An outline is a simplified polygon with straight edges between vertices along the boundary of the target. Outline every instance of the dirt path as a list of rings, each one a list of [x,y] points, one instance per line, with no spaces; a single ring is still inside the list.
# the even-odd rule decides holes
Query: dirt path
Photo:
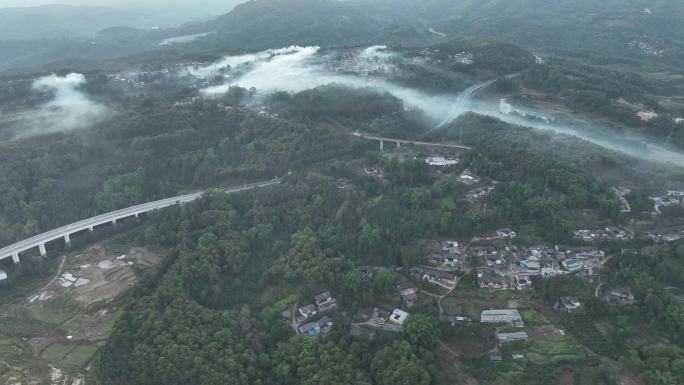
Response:
[[[296,333],[298,330],[298,326],[299,326],[296,320],[297,303],[296,303],[292,305],[291,310],[291,317],[290,322],[291,326],[295,331]]]
[[[597,299],[599,296],[600,291],[601,287],[605,284],[602,282],[600,284],[599,282],[599,286],[598,284],[595,290],[595,292],[594,294]]]
[[[62,273],[66,258],[66,255],[64,255],[60,263],[55,276],[43,287],[37,292],[39,294],[44,291],[48,289],[59,277]],[[35,294],[27,298],[26,301],[28,302]]]
[[[437,303],[438,309],[438,318],[440,318],[444,313],[442,302],[444,298],[451,294],[458,286],[460,282],[464,277],[470,273],[472,269],[469,267],[464,270],[464,274],[456,278],[455,282],[452,288],[442,295],[438,295],[421,289],[421,292],[431,297],[435,298]],[[465,245],[463,249],[464,251],[474,242],[481,239],[480,238],[474,237]]]
[[[445,350],[451,355],[455,358],[459,358],[460,356],[460,354],[452,349],[447,345],[443,342],[442,343],[441,341],[439,346]]]

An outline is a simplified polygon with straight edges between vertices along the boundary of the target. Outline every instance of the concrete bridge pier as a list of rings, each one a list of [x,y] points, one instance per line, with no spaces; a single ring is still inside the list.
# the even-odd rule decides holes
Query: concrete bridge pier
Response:
[[[41,256],[46,256],[47,254],[44,242],[43,244],[39,244],[39,249]]]
[[[384,147],[384,141],[382,140],[378,141],[380,142],[380,151],[383,151]]]
[[[71,244],[70,235],[67,233],[64,237],[65,244],[68,246],[72,245]]]
[[[87,229],[92,233],[94,232],[94,226],[91,226]]]
[[[399,148],[401,147],[401,142],[397,141],[396,144],[398,149]]]
[[[18,253],[14,253],[13,255],[12,253],[12,258],[14,263],[17,264],[21,263],[20,262],[19,255]]]
[[[139,222],[139,213],[135,213],[137,214],[134,214],[134,216],[137,222]]]

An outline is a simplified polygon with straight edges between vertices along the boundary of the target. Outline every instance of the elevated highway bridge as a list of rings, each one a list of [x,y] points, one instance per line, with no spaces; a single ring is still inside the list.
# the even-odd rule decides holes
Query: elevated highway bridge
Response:
[[[174,197],[146,203],[126,208],[103,214],[79,221],[32,237],[0,249],[0,261],[11,257],[16,264],[20,262],[19,254],[37,247],[41,255],[46,255],[46,243],[60,239],[63,239],[68,246],[71,242],[70,237],[74,234],[86,230],[93,231],[96,226],[108,223],[116,224],[119,221],[131,217],[137,217],[141,214],[171,206],[191,202],[200,198],[203,194],[210,191],[203,191]],[[278,184],[282,182],[282,178],[277,178],[272,180],[223,189],[211,190],[212,191],[222,191],[228,193],[234,193]]]

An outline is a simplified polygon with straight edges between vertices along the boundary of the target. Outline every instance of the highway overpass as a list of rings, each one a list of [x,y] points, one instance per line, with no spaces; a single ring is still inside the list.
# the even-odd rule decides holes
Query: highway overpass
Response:
[[[42,255],[46,255],[45,243],[63,238],[66,244],[69,245],[71,241],[70,236],[78,232],[86,230],[93,231],[96,226],[108,223],[116,224],[117,221],[131,217],[137,217],[141,214],[178,204],[191,202],[200,198],[204,193],[210,191],[205,191],[178,196],[134,206],[100,215],[77,222],[43,233],[0,249],[0,261],[11,257],[15,263],[19,263],[19,254],[23,252],[37,247]],[[222,191],[228,193],[234,193],[277,184],[281,183],[282,179],[278,178],[272,180],[224,189],[218,189],[212,191]]]
[[[353,135],[364,139],[370,140],[379,141],[381,152],[384,148],[384,142],[392,143],[396,144],[397,147],[401,147],[402,144],[410,144],[418,146],[425,146],[440,147],[458,149],[468,150],[472,150],[472,147],[455,144],[441,143],[437,143],[418,141],[407,140],[374,136],[361,133],[357,131],[353,133]]]

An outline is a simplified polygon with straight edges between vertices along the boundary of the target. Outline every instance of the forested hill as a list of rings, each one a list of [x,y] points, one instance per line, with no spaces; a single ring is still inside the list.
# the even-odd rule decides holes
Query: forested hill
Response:
[[[255,50],[293,45],[346,46],[364,44],[427,44],[463,36],[489,38],[518,45],[530,50],[566,56],[573,56],[600,62],[658,63],[668,66],[676,66],[684,63],[684,8],[681,2],[668,0],[656,1],[629,0],[579,1],[496,0],[480,1],[431,0],[427,1],[405,0],[399,2],[358,0],[348,1],[318,0],[261,0],[245,2],[226,14],[211,20],[155,31],[143,30],[112,30],[86,42],[75,39],[19,42],[0,41],[5,48],[0,61],[0,67],[32,66],[78,57],[87,59],[119,57],[139,52],[160,50],[209,51],[232,49]],[[166,39],[194,34],[204,34],[191,41],[166,47],[158,45]]]
[[[597,1],[591,0],[471,0],[456,1],[437,0],[421,1],[412,12],[432,21],[435,28],[443,33],[485,36],[518,44],[527,48],[552,52],[559,54],[581,54],[596,58],[615,56],[629,58],[633,60],[649,60],[678,65],[684,61],[684,28],[681,21],[684,17],[684,3],[680,1],[614,0]]]

